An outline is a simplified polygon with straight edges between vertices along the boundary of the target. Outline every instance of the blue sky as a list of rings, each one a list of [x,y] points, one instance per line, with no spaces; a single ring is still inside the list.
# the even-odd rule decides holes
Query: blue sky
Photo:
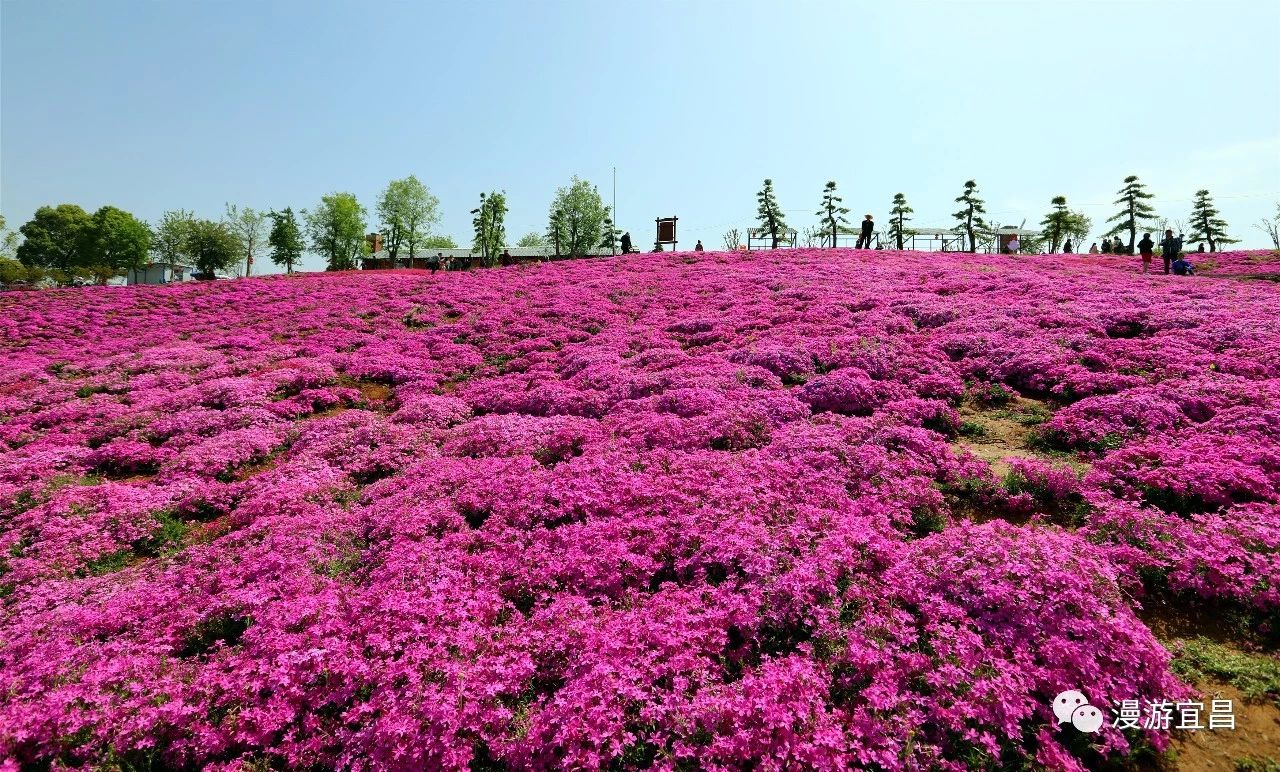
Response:
[[[260,208],[312,206],[327,191],[353,191],[369,209],[389,179],[415,173],[443,202],[441,230],[468,244],[471,208],[483,190],[506,189],[510,238],[543,228],[551,195],[575,173],[596,183],[609,201],[611,167],[618,167],[618,223],[647,245],[656,216],[679,215],[682,246],[719,245],[723,230],[750,225],[761,180],[771,176],[795,227],[812,224],[825,180],[835,179],[855,216],[869,211],[883,221],[894,192],[905,192],[921,226],[948,224],[963,181],[975,177],[999,223],[1038,222],[1057,193],[1101,223],[1124,176],[1135,172],[1151,185],[1161,215],[1185,219],[1195,189],[1209,187],[1238,238],[1262,247],[1266,238],[1250,224],[1274,211],[1280,192],[1280,2],[751,2],[590,2],[575,0],[447,2],[0,0],[0,210],[15,227],[42,204],[117,205],[151,221],[171,207],[219,217],[226,201]]]

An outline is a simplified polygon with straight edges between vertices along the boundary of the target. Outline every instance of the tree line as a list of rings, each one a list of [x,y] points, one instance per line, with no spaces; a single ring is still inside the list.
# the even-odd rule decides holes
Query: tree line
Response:
[[[201,218],[186,209],[165,211],[153,225],[116,206],[103,206],[91,214],[73,203],[42,207],[16,232],[7,230],[0,215],[0,283],[47,278],[61,285],[84,280],[98,283],[153,263],[168,266],[192,266],[199,275],[210,276],[243,264],[245,275],[251,274],[255,260],[264,257],[291,273],[308,250],[324,258],[327,270],[351,270],[370,255],[368,212],[352,192],[333,192],[308,209],[260,210],[228,204],[219,220]],[[550,249],[558,257],[579,257],[601,251],[617,253],[621,234],[595,186],[575,175],[568,184],[557,189],[548,210],[546,231],[526,233],[515,246]],[[457,249],[454,239],[434,231],[440,220],[440,201],[414,175],[390,181],[374,203],[378,226],[391,267],[426,250]],[[1127,239],[1127,251],[1133,252],[1140,229],[1190,231],[1186,241],[1206,243],[1211,253],[1234,242],[1208,190],[1197,190],[1187,221],[1161,220],[1149,202],[1154,197],[1135,175],[1129,175],[1118,192],[1117,212],[1107,219],[1103,238]],[[497,265],[507,242],[505,218],[509,210],[505,191],[482,192],[472,214],[472,251],[485,266]],[[1080,249],[1094,225],[1088,216],[1070,208],[1064,195],[1052,197],[1038,236],[1022,236],[1022,250],[1057,252],[1070,240]],[[963,235],[968,252],[993,243],[1001,226],[989,220],[975,180],[967,180],[955,202],[961,206],[952,215],[957,224],[951,232]],[[806,236],[821,246],[838,244],[839,235],[856,233],[833,180],[823,187],[816,225],[806,229]],[[791,233],[770,178],[757,194],[757,221],[775,248]],[[909,226],[914,212],[903,193],[896,193],[891,201],[886,238],[899,250],[915,232]],[[1275,220],[1258,224],[1279,247],[1280,205]],[[725,234],[726,249],[739,247],[737,229]]]
[[[1187,241],[1207,243],[1210,253],[1239,241],[1228,236],[1227,227],[1208,190],[1197,190],[1186,224],[1160,219],[1148,201],[1154,197],[1136,175],[1126,177],[1114,203],[1120,209],[1105,222],[1109,227],[1101,236],[1118,240],[1127,235],[1127,251],[1133,253],[1138,232],[1147,228],[1190,230]],[[1041,230],[1038,237],[1021,237],[1023,251],[1056,253],[1071,240],[1078,250],[1093,228],[1093,221],[1083,213],[1069,208],[1066,196],[1058,195],[1051,198],[1049,211],[1040,222]],[[955,202],[961,206],[952,216],[958,222],[951,232],[964,235],[967,252],[976,252],[981,244],[992,244],[1001,228],[998,223],[988,222],[986,207],[974,180],[967,180]],[[828,181],[823,189],[817,225],[805,231],[808,237],[818,236],[819,246],[836,245],[839,235],[857,233],[847,218],[850,210],[842,204],[835,181]],[[765,179],[757,197],[757,219],[760,231],[768,236],[775,250],[790,231],[778,202],[772,179]],[[891,246],[901,250],[906,240],[917,233],[908,226],[913,211],[903,193],[896,193],[892,199],[886,234]],[[740,236],[734,229],[724,235],[726,249],[738,249]],[[1264,220],[1260,227],[1272,235],[1268,222]]]
[[[153,225],[118,207],[105,206],[91,214],[76,204],[43,206],[15,232],[7,230],[0,215],[0,283],[48,279],[60,284],[82,281],[104,284],[112,278],[156,264],[170,267],[191,266],[199,276],[209,276],[243,265],[245,275],[251,275],[255,261],[265,257],[291,274],[308,250],[324,258],[327,270],[351,270],[371,255],[369,212],[351,192],[326,193],[315,206],[295,212],[291,207],[263,210],[227,204],[221,219],[204,219],[185,209],[165,211]],[[556,256],[580,257],[600,250],[617,251],[620,234],[596,187],[574,175],[568,185],[558,188],[551,204],[545,233],[529,232],[516,243],[522,247],[553,248]],[[393,266],[426,250],[456,249],[459,245],[449,236],[434,232],[440,220],[440,200],[414,175],[390,181],[374,203],[384,253]],[[505,191],[481,192],[478,206],[471,210],[473,231],[472,249],[484,265],[496,265],[506,246],[505,218],[508,211]]]

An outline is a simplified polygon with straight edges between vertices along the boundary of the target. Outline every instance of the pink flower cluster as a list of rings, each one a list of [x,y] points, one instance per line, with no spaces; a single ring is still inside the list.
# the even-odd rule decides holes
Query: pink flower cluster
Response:
[[[1020,761],[1075,770],[1167,741],[1159,732],[1079,734],[1055,723],[1050,700],[1063,689],[1082,689],[1094,704],[1189,694],[1169,669],[1169,655],[1134,613],[1146,589],[1180,593],[1205,614],[1230,603],[1273,622],[1280,605],[1280,301],[1273,284],[1139,275],[1117,260],[802,250],[760,254],[647,255],[434,276],[414,271],[299,276],[161,287],[99,288],[0,295],[0,756],[11,766],[127,764],[238,769],[253,765],[380,770],[436,768],[967,768]],[[1092,467],[1083,477],[1062,464],[1015,460],[1005,482],[956,442],[961,399],[995,385],[1053,405],[1041,439]],[[1226,254],[1221,265],[1248,264],[1249,255]]]

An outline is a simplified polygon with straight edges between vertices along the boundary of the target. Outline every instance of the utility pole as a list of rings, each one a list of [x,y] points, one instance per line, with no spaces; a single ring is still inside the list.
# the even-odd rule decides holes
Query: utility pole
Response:
[[[613,181],[612,204],[612,218],[615,229],[618,222],[616,207],[616,165],[613,168]]]

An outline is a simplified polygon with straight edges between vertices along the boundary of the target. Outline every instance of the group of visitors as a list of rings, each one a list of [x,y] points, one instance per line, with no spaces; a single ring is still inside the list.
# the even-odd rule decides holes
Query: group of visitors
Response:
[[[1160,243],[1164,273],[1185,276],[1194,275],[1194,267],[1182,256],[1183,235],[1175,236],[1171,229],[1165,231],[1165,237]],[[1137,245],[1142,261],[1142,273],[1148,273],[1154,260],[1154,250],[1155,246],[1150,233],[1146,233],[1141,241]]]

